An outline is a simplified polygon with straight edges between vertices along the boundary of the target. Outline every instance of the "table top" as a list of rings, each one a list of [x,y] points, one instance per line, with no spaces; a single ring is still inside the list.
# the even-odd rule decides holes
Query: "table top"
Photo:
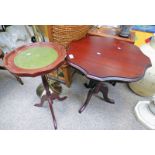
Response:
[[[11,72],[19,76],[36,76],[49,73],[50,72],[61,64],[64,60],[66,56],[66,52],[64,47],[55,43],[43,42],[37,42],[39,43],[34,43],[25,45],[18,48],[12,51],[4,57],[4,64],[7,69]]]
[[[69,64],[82,72],[89,78],[101,81],[114,80],[131,82],[132,81],[136,81],[140,79],[144,76],[145,72],[146,69],[151,66],[151,62],[149,58],[143,54],[139,48],[134,45],[127,42],[123,41],[113,38],[107,37],[92,36],[88,36],[80,40],[72,42],[69,47],[67,53],[67,59]]]

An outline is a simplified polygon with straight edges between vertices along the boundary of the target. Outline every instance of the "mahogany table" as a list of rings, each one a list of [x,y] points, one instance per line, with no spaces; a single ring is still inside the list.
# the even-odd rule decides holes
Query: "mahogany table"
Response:
[[[86,107],[91,99],[92,95],[100,92],[103,94],[104,100],[110,103],[114,103],[114,101],[108,97],[108,88],[104,82],[105,81],[114,81],[129,82],[136,81],[140,79],[144,76],[146,69],[152,65],[149,58],[143,54],[139,48],[132,44],[124,41],[113,38],[107,37],[91,36],[87,36],[80,40],[72,42],[69,47],[67,53],[67,59],[69,64],[73,67],[79,70],[84,73],[86,77],[90,79],[90,83],[86,86],[91,89],[88,92],[86,100],[82,107],[80,108],[79,113],[81,113]]]
[[[30,77],[41,76],[42,80],[45,90],[46,94],[41,97],[41,101],[39,104],[35,104],[35,106],[42,107],[44,102],[44,101],[48,101],[53,120],[54,128],[57,129],[57,124],[54,113],[52,104],[54,99],[62,100],[66,99],[66,95],[65,97],[60,97],[59,94],[55,93],[56,92],[51,93],[49,89],[49,87],[47,79],[45,75],[58,67],[64,62],[66,55],[66,51],[64,47],[55,43],[43,42],[37,42],[39,43],[35,43],[22,46],[14,50],[8,54],[4,56],[4,64],[7,69],[14,74],[20,76],[26,76]]]

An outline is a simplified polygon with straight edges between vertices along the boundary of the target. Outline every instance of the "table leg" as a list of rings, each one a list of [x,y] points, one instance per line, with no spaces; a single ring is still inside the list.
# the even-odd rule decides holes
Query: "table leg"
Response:
[[[85,102],[79,110],[79,114],[80,112],[81,114],[89,103],[90,100],[93,94],[93,89],[90,89],[88,92],[87,97]]]
[[[44,102],[49,99],[48,98],[46,95],[43,95],[41,98],[41,99],[40,103],[35,104],[35,106],[40,107],[42,107]]]
[[[20,84],[23,85],[24,84],[20,77],[15,75],[15,74],[11,73],[14,77],[15,76],[15,77]],[[4,66],[0,66],[0,70],[7,70]]]
[[[54,128],[57,129],[57,124],[54,112],[52,104],[53,104],[53,102],[50,98],[48,99],[50,110],[52,115]]]
[[[109,103],[114,104],[114,100],[109,98],[108,95],[108,87],[103,83],[101,83],[100,91],[102,94],[105,101]]]
[[[89,91],[89,93],[88,91],[87,97],[85,102],[79,110],[79,113],[82,113],[86,107],[88,105],[91,98],[93,94],[96,94],[100,92],[102,93],[105,101],[110,103],[114,103],[114,100],[110,99],[108,96],[108,87],[102,82],[90,81],[88,85],[86,86],[91,89]]]
[[[14,75],[18,82],[22,85],[24,85],[24,84],[20,77],[13,74],[11,75]]]
[[[95,94],[99,92],[101,83],[99,82],[98,84],[94,85],[93,81],[90,81],[88,85],[88,89],[89,87],[90,89],[88,92],[87,97],[85,102],[79,110],[79,113],[82,113],[86,107],[88,105],[91,98],[93,94]]]
[[[67,96],[61,97],[60,98],[59,94],[53,92],[52,95],[49,89],[48,81],[47,80],[45,75],[43,75],[42,78],[43,85],[45,89],[46,93],[46,94],[41,97],[41,102],[39,104],[35,104],[35,106],[40,107],[42,107],[44,102],[45,101],[47,100],[49,104],[49,106],[52,116],[53,121],[54,129],[57,129],[57,124],[53,108],[52,103],[53,105],[53,100],[56,99],[61,100],[61,101],[67,98]]]

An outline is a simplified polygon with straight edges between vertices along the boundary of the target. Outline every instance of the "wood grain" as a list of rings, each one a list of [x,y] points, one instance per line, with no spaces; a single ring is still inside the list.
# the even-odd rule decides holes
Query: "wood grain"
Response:
[[[67,59],[69,64],[74,67],[80,70],[81,71],[89,78],[101,81],[112,80],[125,81],[127,82],[136,81],[140,79],[144,76],[145,72],[146,69],[151,66],[151,63],[149,58],[143,54],[139,48],[134,45],[127,42],[123,41],[113,38],[107,37],[92,36],[88,36],[80,40],[72,42],[69,47],[67,53]]]

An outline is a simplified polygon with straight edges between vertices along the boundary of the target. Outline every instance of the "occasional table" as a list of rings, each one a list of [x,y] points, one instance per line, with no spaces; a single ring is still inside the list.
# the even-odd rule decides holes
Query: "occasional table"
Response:
[[[63,46],[60,45],[55,43],[43,42],[37,42],[39,43],[35,43],[22,46],[16,49],[10,53],[4,56],[4,64],[7,69],[14,74],[20,76],[26,76],[30,77],[41,76],[42,80],[46,93],[46,94],[41,97],[41,101],[39,104],[35,104],[35,106],[42,107],[44,102],[44,101],[48,101],[53,120],[54,128],[57,129],[57,124],[52,105],[54,99],[62,100],[66,99],[66,95],[65,97],[60,97],[57,93],[53,92],[53,93],[50,92],[48,83],[47,79],[45,75],[58,67],[64,62],[66,55],[66,51]]]
[[[86,77],[90,79],[90,84],[86,86],[90,88],[88,92],[88,94],[85,102],[79,111],[80,113],[85,109],[89,102],[93,94],[99,93],[100,92],[103,94],[104,100],[110,103],[114,103],[114,100],[110,99],[108,96],[108,88],[104,82],[105,81],[114,81],[129,82],[136,81],[140,79],[144,76],[145,72],[146,69],[151,66],[151,63],[149,58],[143,54],[139,48],[130,43],[124,41],[109,37],[90,36],[86,36],[86,37],[80,40],[72,42],[69,47],[67,53],[67,59],[69,64],[73,67],[81,71]]]

